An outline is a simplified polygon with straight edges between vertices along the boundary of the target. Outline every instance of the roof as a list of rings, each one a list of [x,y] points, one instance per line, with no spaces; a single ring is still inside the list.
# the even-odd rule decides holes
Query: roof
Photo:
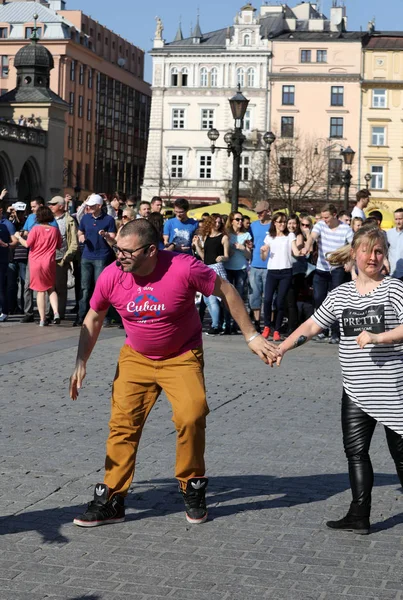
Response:
[[[403,32],[392,32],[388,33],[380,33],[370,37],[365,45],[365,49],[369,50],[373,49],[380,50],[378,49],[386,50],[403,49]]]
[[[33,21],[33,15],[38,13],[38,21],[45,23],[62,23],[66,21],[63,18],[52,10],[37,2],[12,2],[0,6],[0,22],[17,23],[29,23]]]
[[[16,88],[1,96],[0,97],[0,104],[15,103],[55,103],[63,106],[67,108],[68,104],[59,96],[50,89],[42,87],[19,87],[21,88]]]
[[[54,63],[52,55],[46,47],[37,43],[32,43],[25,46],[19,50],[15,56],[14,65],[16,68],[27,67],[37,67],[50,69],[54,69]]]

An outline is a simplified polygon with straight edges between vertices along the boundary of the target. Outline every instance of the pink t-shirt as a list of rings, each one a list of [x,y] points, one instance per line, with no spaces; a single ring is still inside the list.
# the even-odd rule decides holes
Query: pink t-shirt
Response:
[[[163,359],[177,356],[202,345],[202,329],[200,319],[195,306],[195,295],[197,291],[209,297],[213,292],[217,275],[213,270],[207,267],[200,261],[191,256],[163,251],[158,254],[158,261],[154,272],[144,278],[130,273],[125,273],[114,263],[105,268],[98,279],[90,304],[91,308],[97,312],[107,310],[109,306],[113,305],[121,317],[127,335],[126,343],[136,351],[151,359]]]

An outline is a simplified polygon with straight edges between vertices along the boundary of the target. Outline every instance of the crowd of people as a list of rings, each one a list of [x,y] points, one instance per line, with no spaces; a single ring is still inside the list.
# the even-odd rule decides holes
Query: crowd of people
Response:
[[[364,211],[371,199],[368,190],[358,191],[356,204],[351,214],[346,211],[338,212],[334,205],[328,204],[315,214],[303,210],[299,213],[273,212],[268,201],[258,201],[254,209],[257,219],[253,221],[240,210],[227,215],[204,213],[199,221],[188,216],[189,204],[186,199],[175,199],[172,218],[164,218],[162,198],[154,197],[150,203],[142,201],[138,207],[135,199],[116,192],[110,200],[103,194],[93,194],[78,207],[70,196],[53,198],[45,205],[44,198],[36,197],[30,203],[31,213],[22,201],[9,205],[6,200],[7,191],[3,190],[0,197],[0,322],[6,321],[10,315],[23,314],[21,322],[34,322],[34,291],[39,315],[39,326],[58,324],[67,317],[68,288],[74,286],[75,306],[69,310],[74,317],[73,326],[81,326],[88,311],[90,298],[100,274],[115,258],[116,231],[129,222],[141,218],[148,219],[159,232],[159,249],[195,256],[234,286],[247,305],[256,330],[278,342],[289,335],[322,304],[328,293],[342,283],[357,277],[350,260],[329,261],[329,255],[350,243],[355,232],[365,224],[373,223],[380,227],[383,213],[374,209],[367,217]],[[224,304],[216,297],[200,296],[199,314],[203,324],[208,311],[211,320],[205,323],[205,333],[210,336],[238,334],[239,328]],[[395,227],[386,232],[389,248],[390,264],[385,257],[384,271],[399,279],[403,274],[403,208],[395,211]],[[338,324],[334,323],[330,329],[318,334],[315,339],[337,344],[340,339]],[[122,324],[118,314],[112,308],[105,318],[104,327]]]

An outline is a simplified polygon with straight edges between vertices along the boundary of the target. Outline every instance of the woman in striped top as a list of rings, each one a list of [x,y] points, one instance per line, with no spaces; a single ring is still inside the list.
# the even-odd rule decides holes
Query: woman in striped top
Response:
[[[335,321],[339,322],[341,334],[339,353],[343,379],[342,414],[342,424],[344,448],[348,460],[351,490],[353,498],[347,515],[340,520],[327,522],[327,527],[368,534],[370,526],[371,493],[373,484],[373,473],[369,452],[370,443],[377,421],[384,425],[389,449],[395,464],[400,481],[403,486],[403,379],[401,375],[403,362],[403,283],[396,279],[385,277],[381,273],[387,250],[384,233],[378,228],[371,226],[362,228],[355,234],[351,247],[351,255],[358,269],[357,280],[343,284],[330,292],[318,310],[285,341],[280,345],[278,365],[286,352],[303,344]]]

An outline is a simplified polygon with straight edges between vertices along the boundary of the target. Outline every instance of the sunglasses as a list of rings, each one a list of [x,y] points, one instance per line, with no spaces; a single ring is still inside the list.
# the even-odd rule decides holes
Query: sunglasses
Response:
[[[122,220],[126,220],[130,218],[129,217],[124,215],[122,216]]]
[[[300,223],[301,227],[310,227],[310,224],[308,223],[301,223],[301,225]]]
[[[133,208],[136,206],[133,204],[127,204],[127,207],[129,208]]]
[[[278,220],[276,221],[275,222],[275,223],[280,224],[284,224],[287,222],[284,220]]]
[[[239,222],[243,220],[242,218],[235,218],[232,220]]]

